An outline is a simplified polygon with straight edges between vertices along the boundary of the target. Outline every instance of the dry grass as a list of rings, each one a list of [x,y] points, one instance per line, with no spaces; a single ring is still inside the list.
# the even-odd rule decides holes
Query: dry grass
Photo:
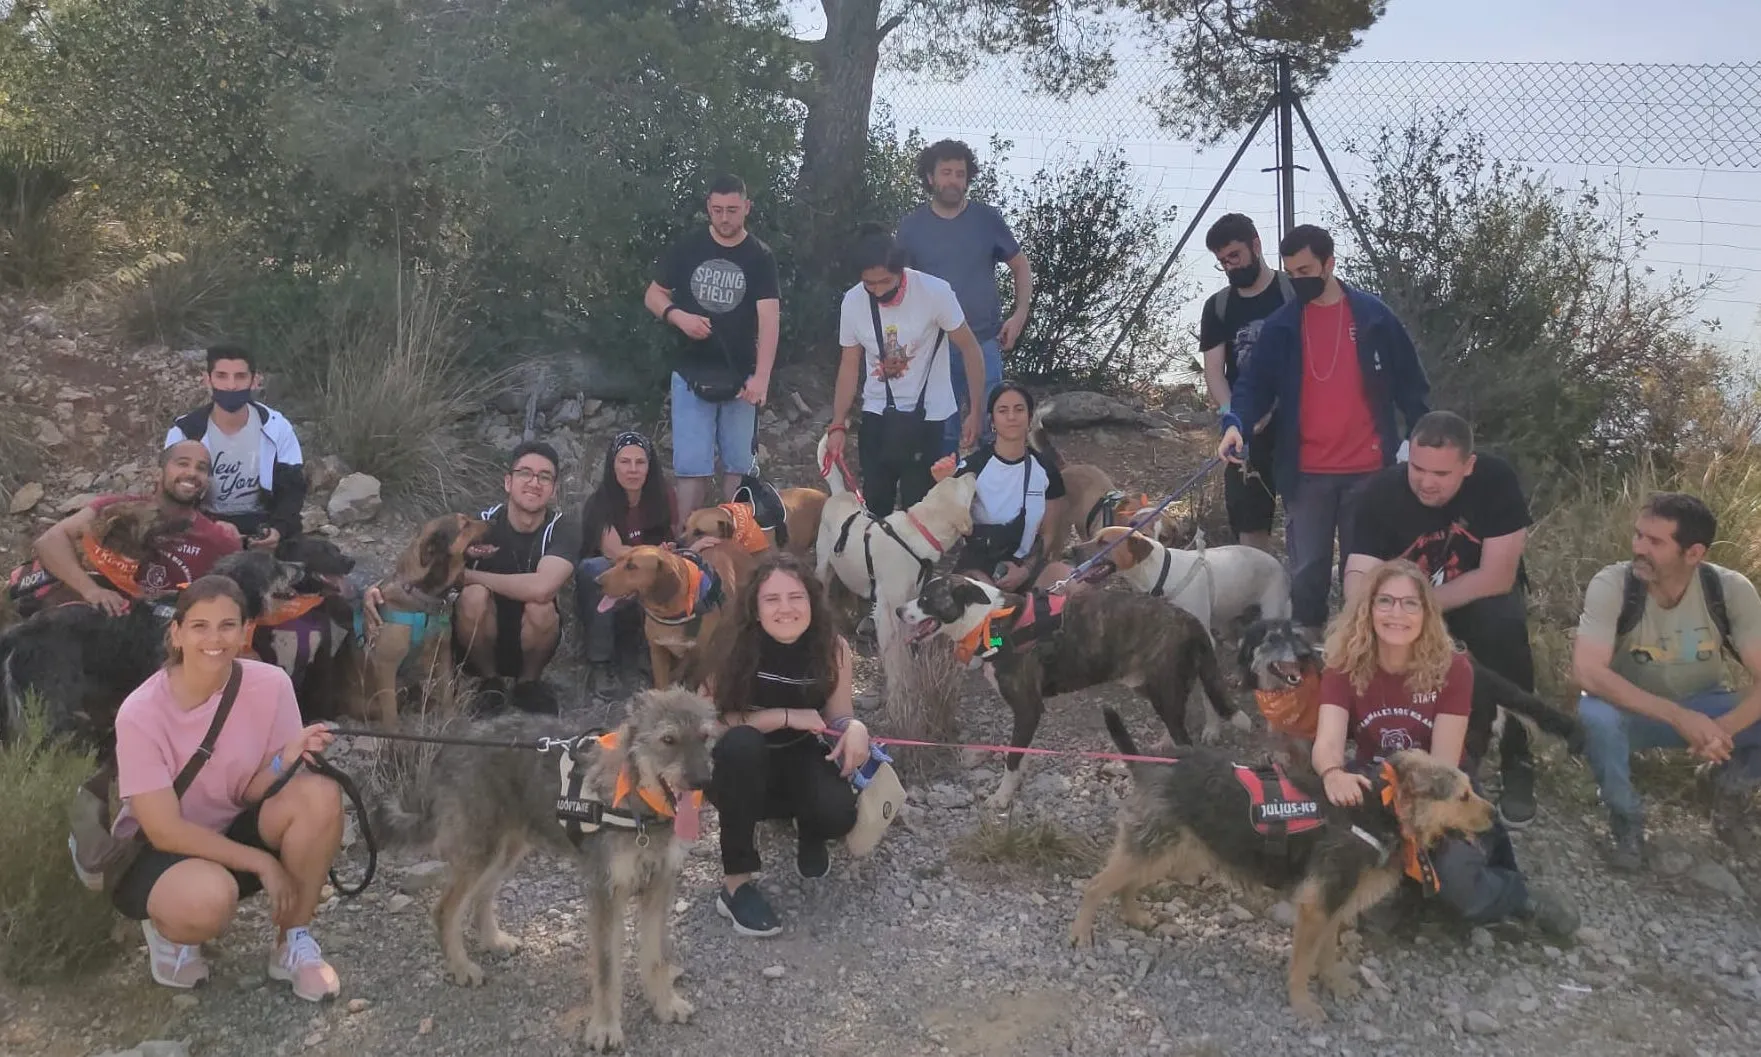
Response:
[[[215,242],[193,241],[169,250],[150,253],[143,260],[116,270],[87,293],[98,301],[95,327],[118,341],[135,344],[158,343],[175,347],[213,344],[221,340],[235,297],[248,280],[249,268],[236,253]]]
[[[21,984],[49,980],[98,967],[116,951],[111,939],[113,916],[105,896],[87,890],[75,877],[67,850],[68,824],[65,808],[72,793],[94,768],[92,754],[49,737],[40,707],[27,700],[23,724],[0,754],[0,846],[0,975]]]
[[[14,489],[34,478],[43,465],[43,449],[36,439],[32,428],[33,418],[24,414],[22,406],[0,397],[0,515],[4,512],[11,500]]]
[[[913,646],[907,643],[904,628],[898,628],[881,660],[885,683],[883,707],[887,732],[902,738],[952,743],[959,739],[959,697],[965,671],[954,661],[952,645],[939,636]],[[951,770],[957,764],[957,750],[914,748],[895,757],[902,776],[919,779]],[[876,619],[890,619],[890,614],[876,612]]]
[[[984,865],[1016,865],[1045,870],[1087,870],[1099,865],[1100,849],[1092,839],[1074,834],[1047,817],[1018,823],[1012,813],[1001,820],[986,816],[982,818],[977,828],[959,838],[954,848],[954,856],[961,861]]]

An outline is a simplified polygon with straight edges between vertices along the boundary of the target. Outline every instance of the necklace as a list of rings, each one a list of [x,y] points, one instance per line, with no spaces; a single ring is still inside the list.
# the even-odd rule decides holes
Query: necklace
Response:
[[[1333,355],[1325,375],[1320,374],[1315,365],[1318,356],[1310,355],[1304,357],[1310,361],[1308,368],[1311,376],[1316,382],[1323,383],[1329,381],[1336,371],[1344,332],[1345,321],[1349,313],[1349,306],[1343,305],[1343,299],[1339,310],[1333,347]],[[1305,345],[1307,345],[1307,334],[1305,329]]]

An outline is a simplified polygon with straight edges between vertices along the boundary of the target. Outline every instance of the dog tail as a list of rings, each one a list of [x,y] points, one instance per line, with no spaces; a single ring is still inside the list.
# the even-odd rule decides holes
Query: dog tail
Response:
[[[1580,755],[1583,750],[1585,735],[1582,725],[1576,718],[1546,703],[1483,663],[1474,663],[1474,678],[1491,691],[1497,703],[1509,711],[1530,720],[1542,731],[1563,740],[1574,755]]]
[[[371,827],[381,846],[389,848],[411,848],[429,846],[435,839],[437,828],[432,811],[407,809],[396,796],[388,796],[375,804],[371,811]]]
[[[1103,711],[1104,721],[1109,734],[1115,745],[1123,755],[1133,756],[1141,754],[1119,712],[1110,706],[1104,706]]]
[[[841,468],[836,462],[829,459],[827,450],[829,433],[821,436],[816,448],[816,460],[823,478],[827,483],[830,495],[839,495],[849,490]]]
[[[1029,445],[1042,456],[1055,468],[1061,471],[1065,468],[1065,459],[1056,448],[1044,423],[1044,416],[1052,405],[1049,403],[1035,408],[1030,424]]]

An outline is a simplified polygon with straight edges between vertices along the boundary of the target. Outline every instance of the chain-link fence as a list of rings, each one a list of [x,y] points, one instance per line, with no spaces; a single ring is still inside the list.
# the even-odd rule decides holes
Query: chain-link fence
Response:
[[[1663,275],[1679,274],[1691,283],[1717,280],[1703,306],[1709,335],[1737,350],[1761,356],[1761,91],[1761,64],[1673,65],[1571,63],[1343,62],[1303,103],[1329,156],[1354,195],[1361,193],[1380,131],[1442,113],[1483,142],[1486,158],[1532,167],[1565,188],[1586,184],[1609,192],[1653,234],[1642,260]],[[1124,154],[1146,195],[1160,204],[1178,206],[1183,223],[1211,190],[1240,137],[1205,145],[1182,140],[1159,126],[1150,105],[1170,76],[1149,58],[1122,59],[1112,83],[1102,92],[1061,101],[1026,91],[1013,67],[993,66],[956,85],[882,77],[877,87],[877,116],[932,139],[956,135],[983,152],[994,136],[1008,141],[1006,170],[1019,179],[1108,147]],[[1228,210],[1249,213],[1267,233],[1277,229],[1276,146],[1270,126],[1258,138],[1200,225]],[[1338,216],[1337,197],[1300,129],[1295,137],[1297,218],[1323,221]],[[1189,291],[1196,299],[1217,279],[1197,238],[1180,261]]]

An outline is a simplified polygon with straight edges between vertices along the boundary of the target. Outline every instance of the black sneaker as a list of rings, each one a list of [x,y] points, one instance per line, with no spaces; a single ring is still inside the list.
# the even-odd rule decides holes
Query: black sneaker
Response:
[[[560,700],[550,687],[539,681],[518,682],[513,685],[510,695],[511,704],[521,711],[532,714],[549,715],[560,715],[561,709]]]
[[[1549,890],[1532,888],[1527,902],[1520,913],[1521,917],[1531,922],[1544,933],[1555,938],[1569,938],[1575,936],[1580,924],[1579,915],[1569,901],[1559,894]]]
[[[808,879],[820,879],[828,875],[830,868],[830,859],[827,842],[801,840],[798,845],[797,856],[797,868],[802,877]]]
[[[731,922],[736,932],[742,935],[762,938],[777,935],[781,930],[781,926],[770,906],[752,881],[741,884],[731,895],[724,886],[718,892],[716,907],[718,913]]]
[[[1611,845],[1608,854],[1608,864],[1616,871],[1626,873],[1636,873],[1642,870],[1644,858],[1644,842],[1643,825],[1639,819],[1613,816],[1610,823]]]
[[[1534,820],[1537,809],[1534,790],[1535,786],[1534,766],[1532,760],[1526,758],[1505,763],[1502,769],[1502,789],[1498,804],[1499,818],[1508,829],[1519,830],[1526,827]]]
[[[625,680],[612,662],[593,662],[588,671],[587,685],[589,696],[601,700],[615,700],[625,695]]]

